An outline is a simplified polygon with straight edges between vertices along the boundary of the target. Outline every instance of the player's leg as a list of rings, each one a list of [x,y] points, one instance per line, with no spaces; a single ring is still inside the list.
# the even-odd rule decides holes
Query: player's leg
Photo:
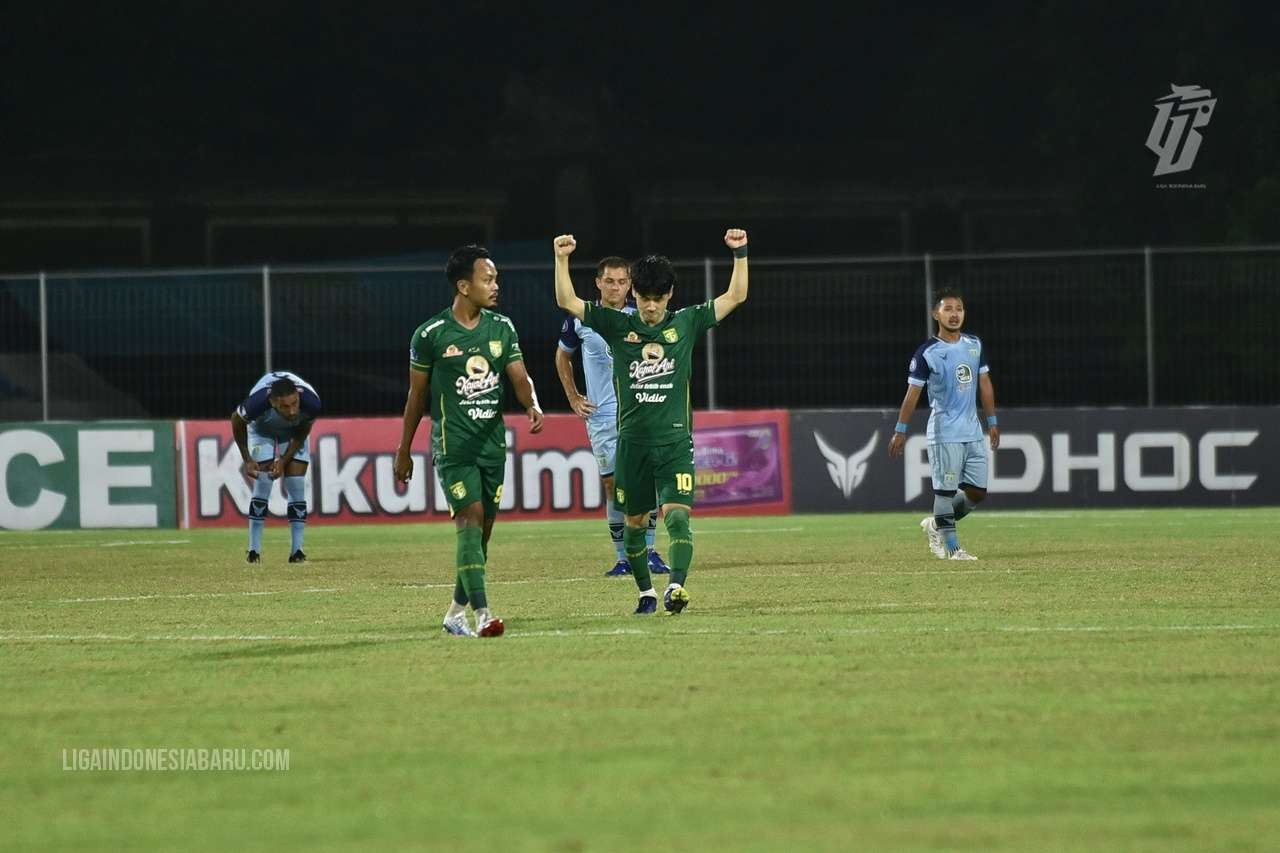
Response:
[[[695,473],[692,441],[655,448],[660,456],[655,467],[655,482],[668,534],[671,563],[670,581],[664,595],[664,606],[668,613],[679,613],[689,604],[689,597],[685,588],[694,553],[693,538],[690,521],[694,498]]]
[[[615,499],[615,477],[617,442],[616,424],[593,425],[588,422],[588,435],[601,477],[607,523],[616,563],[604,574],[608,576],[622,576],[630,574],[630,567],[626,557],[624,538],[625,521],[621,505]]]
[[[288,501],[287,510],[290,528],[291,541],[289,563],[305,562],[307,558],[303,549],[305,528],[308,512],[306,500],[305,477],[310,459],[308,437],[284,472],[284,490]]]
[[[649,454],[652,448],[632,445],[624,440],[618,443],[614,499],[622,506],[625,518],[624,537],[625,553],[640,596],[635,613],[639,615],[656,613],[657,594],[653,587],[647,560],[648,551],[645,541],[647,518],[656,505],[653,483],[653,470]]]
[[[973,559],[960,548],[956,527],[954,500],[960,479],[964,458],[964,446],[960,444],[935,444],[927,447],[931,467],[934,496],[934,521],[945,551],[945,557],[952,559]]]
[[[249,510],[249,540],[246,558],[248,563],[259,563],[262,550],[262,538],[273,481],[265,469],[275,457],[275,440],[259,434],[250,425],[246,435],[251,458],[260,465],[264,466],[253,481]]]
[[[983,440],[963,444],[965,454],[962,466],[959,488],[953,499],[954,516],[957,522],[969,514],[985,499],[988,473],[988,464],[987,449]]]
[[[476,618],[476,632],[479,637],[496,637],[504,634],[505,626],[503,620],[493,615],[488,608],[486,594],[484,587],[487,562],[488,546],[502,497],[505,473],[505,459],[502,462],[478,465],[481,487],[481,554],[483,562],[479,575],[480,593],[485,604],[477,605],[474,597],[468,592]]]
[[[473,465],[440,465],[436,470],[447,499],[455,524],[456,541],[455,550],[456,580],[454,596],[446,613],[443,625],[444,630],[456,636],[477,636],[468,623],[465,607],[469,603],[477,610],[487,606],[484,587],[483,512],[481,501],[482,492],[479,469]]]
[[[651,574],[670,574],[670,568],[656,548],[656,533],[659,511],[656,507],[649,515],[646,534],[646,543],[648,551],[648,563]]]

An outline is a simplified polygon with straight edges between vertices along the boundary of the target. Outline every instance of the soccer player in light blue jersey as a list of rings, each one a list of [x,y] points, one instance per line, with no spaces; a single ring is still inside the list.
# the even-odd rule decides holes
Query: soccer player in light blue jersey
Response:
[[[589,439],[603,483],[609,532],[616,557],[616,564],[605,573],[609,576],[626,576],[631,574],[624,543],[624,513],[615,499],[614,474],[618,434],[617,401],[613,383],[613,358],[609,346],[595,330],[584,326],[579,318],[569,317],[564,321],[555,356],[555,367],[573,412],[585,420]],[[600,294],[598,306],[631,313],[636,309],[628,303],[630,288],[629,265],[622,257],[610,256],[599,261],[595,282]],[[652,574],[669,574],[669,568],[655,549],[657,508],[650,513],[646,537],[649,569]],[[587,394],[583,395],[577,387],[573,366],[573,355],[581,349]]]
[[[928,537],[930,550],[940,559],[977,560],[960,546],[955,523],[971,512],[986,496],[988,465],[987,450],[982,440],[984,429],[977,417],[976,404],[980,400],[985,418],[985,429],[992,451],[1000,445],[995,399],[984,345],[977,336],[960,332],[965,320],[965,303],[960,293],[949,289],[939,292],[932,315],[938,326],[938,333],[918,348],[909,363],[908,386],[888,450],[892,459],[902,455],[910,417],[915,409],[922,389],[927,388],[931,410],[926,431],[934,495],[934,513],[919,523]]]
[[[260,563],[262,534],[273,480],[283,477],[291,536],[289,563],[306,562],[303,543],[307,512],[305,489],[305,476],[309,462],[309,434],[321,408],[320,398],[312,386],[296,374],[285,371],[274,371],[261,377],[231,416],[232,433],[244,461],[244,472],[253,482],[249,511],[249,544],[246,562]]]

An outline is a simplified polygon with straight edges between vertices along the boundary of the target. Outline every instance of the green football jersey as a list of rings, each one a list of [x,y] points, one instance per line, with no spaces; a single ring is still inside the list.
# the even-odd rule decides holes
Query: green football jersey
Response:
[[[692,434],[692,412],[689,386],[694,346],[704,333],[716,325],[714,304],[710,301],[669,313],[655,327],[645,324],[638,313],[627,313],[586,303],[582,324],[597,331],[610,347],[613,355],[613,378],[618,404],[619,437],[638,445],[657,446],[690,439]]]
[[[419,326],[413,334],[410,347],[410,365],[413,370],[430,371],[431,448],[433,457],[443,463],[501,462],[505,459],[504,388],[502,380],[507,364],[523,359],[514,325],[508,317],[482,308],[477,327],[468,329],[457,323],[449,307]]]

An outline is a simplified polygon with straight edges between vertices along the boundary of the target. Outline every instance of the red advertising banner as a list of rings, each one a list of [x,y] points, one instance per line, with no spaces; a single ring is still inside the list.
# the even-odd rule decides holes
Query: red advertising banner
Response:
[[[312,520],[330,520],[342,523],[449,520],[444,494],[430,465],[428,423],[424,421],[414,445],[415,474],[407,486],[394,481],[394,453],[402,431],[400,417],[350,419],[321,418],[312,429],[306,494]],[[702,412],[695,414],[696,514],[786,514],[791,506],[788,416],[783,409],[727,412]],[[506,416],[508,452],[501,510],[504,518],[597,518],[602,512],[605,498],[583,421],[572,415],[548,415],[542,433],[530,435],[526,417]],[[242,462],[226,421],[177,421],[175,438],[179,453],[179,523],[181,527],[236,526],[245,523],[251,488],[241,471]],[[287,503],[277,482],[269,502],[269,513],[283,519]]]

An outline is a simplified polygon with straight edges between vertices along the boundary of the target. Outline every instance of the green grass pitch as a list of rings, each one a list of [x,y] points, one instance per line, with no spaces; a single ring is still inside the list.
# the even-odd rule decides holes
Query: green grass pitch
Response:
[[[613,561],[604,522],[498,522],[490,553],[489,596],[508,633],[495,641],[444,637],[438,627],[453,584],[453,531],[448,524],[310,528],[307,565],[288,565],[284,523],[268,525],[262,565],[245,565],[243,530],[0,533],[0,847],[15,849],[404,849],[594,851],[637,850],[1280,850],[1280,509],[977,513],[960,523],[962,542],[980,562],[940,562],[929,554],[915,514],[696,519],[690,610],[678,617],[633,617],[634,582],[602,576]],[[67,749],[289,749],[287,772],[64,770]]]

